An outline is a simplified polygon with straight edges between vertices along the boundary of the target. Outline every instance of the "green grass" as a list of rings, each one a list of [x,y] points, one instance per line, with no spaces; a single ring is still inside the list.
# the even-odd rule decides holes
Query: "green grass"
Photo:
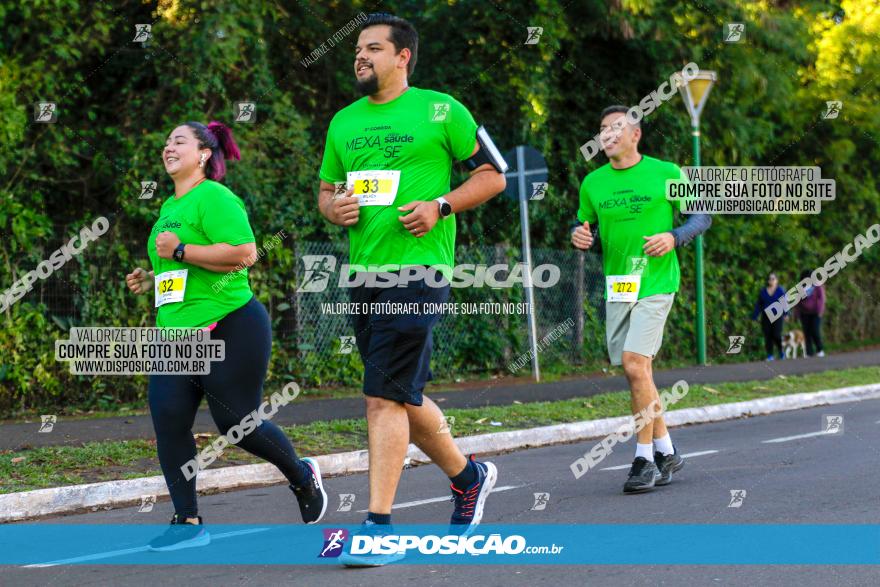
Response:
[[[0,424],[18,422],[25,420],[39,421],[40,414],[52,414],[63,416],[65,420],[91,419],[148,415],[149,411],[145,399],[139,401],[111,403],[99,408],[87,408],[75,405],[49,406],[38,409],[19,410],[5,415],[0,420]],[[439,377],[431,381],[431,393],[465,391],[484,386],[511,385],[530,381],[530,370],[526,367],[512,377],[505,373],[479,374],[470,372],[464,380],[459,377]],[[578,365],[557,361],[541,365],[542,383],[549,383],[566,379],[579,378],[603,372],[602,365]],[[322,399],[361,398],[362,394],[360,386],[336,386],[334,387],[311,387],[302,389],[302,399],[311,400]],[[657,362],[654,367],[666,369],[692,365],[692,361],[685,360]],[[619,375],[623,372],[618,368],[606,366],[604,370],[605,375]],[[266,394],[283,386],[276,381],[266,383]]]
[[[525,428],[619,416],[630,413],[630,392],[611,392],[588,397],[550,402],[540,402],[462,410],[452,409],[444,410],[445,414],[456,417],[453,431],[457,435],[467,435]],[[780,376],[770,380],[690,386],[688,393],[670,409],[678,409],[750,400],[766,397],[880,382],[880,367],[866,367],[841,371],[830,371],[794,377]],[[492,421],[501,425],[491,425]]]
[[[75,405],[67,405],[17,411],[3,416],[0,425],[26,420],[39,421],[40,414],[55,414],[67,420],[90,419],[149,415],[145,398],[139,401],[110,403],[97,408],[86,408]],[[431,393],[445,392],[468,391],[476,388],[518,384],[530,382],[530,367],[526,366],[512,377],[507,372],[495,373],[468,373],[464,380],[460,377],[439,377],[431,381]],[[607,376],[622,375],[622,368],[610,366],[604,361],[593,364],[574,364],[556,359],[541,364],[541,383],[550,383],[569,379],[586,377],[596,374]],[[325,399],[358,398],[362,396],[360,386],[304,387],[301,398],[306,400]],[[828,344],[828,351],[835,352],[863,350],[880,345],[880,338],[838,345]],[[666,357],[654,362],[654,370],[688,367],[694,367],[693,358]],[[739,355],[723,355],[713,358],[711,364],[727,364],[741,362],[743,357]],[[281,386],[276,382],[268,382],[267,393]],[[759,360],[763,357],[755,356],[750,360]]]
[[[79,446],[38,448],[19,451],[0,451],[0,494],[50,487],[160,474],[153,439],[89,443]],[[471,409],[448,409],[444,413],[455,418],[451,428],[454,435],[461,436],[549,425],[625,415],[629,413],[629,392],[610,392],[589,397],[552,402],[541,402]],[[771,380],[691,386],[687,395],[674,405],[675,409],[749,400],[758,398],[880,382],[880,366],[836,371],[829,371],[794,377],[779,376]],[[366,422],[361,419],[316,422],[284,429],[302,455],[317,455],[366,448]],[[211,467],[218,467],[262,462],[241,449],[231,447]],[[217,437],[200,433],[196,438],[200,450]]]

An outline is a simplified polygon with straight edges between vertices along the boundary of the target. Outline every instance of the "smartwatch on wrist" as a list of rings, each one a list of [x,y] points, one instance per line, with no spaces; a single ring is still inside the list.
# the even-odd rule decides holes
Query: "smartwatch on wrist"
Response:
[[[185,253],[184,249],[186,245],[184,243],[180,243],[175,249],[173,253],[173,259],[178,262],[182,262]]]
[[[452,214],[452,206],[444,197],[440,197],[435,200],[439,206],[439,213],[442,218],[446,218]]]

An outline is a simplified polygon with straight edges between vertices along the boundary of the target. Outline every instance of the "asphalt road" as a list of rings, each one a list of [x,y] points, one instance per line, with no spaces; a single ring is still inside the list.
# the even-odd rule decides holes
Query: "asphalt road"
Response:
[[[634,448],[631,440],[581,479],[575,480],[568,465],[591,448],[595,441],[515,452],[490,458],[499,468],[498,492],[489,497],[484,522],[506,524],[645,524],[645,540],[632,548],[649,549],[664,537],[651,533],[651,524],[880,524],[879,487],[873,477],[880,463],[880,399],[674,429],[673,438],[682,453],[705,453],[687,458],[687,465],[671,485],[643,495],[625,496],[620,492]],[[313,586],[374,585],[389,587],[412,585],[645,585],[877,585],[880,570],[875,566],[682,566],[678,565],[586,566],[397,566],[358,570],[312,566],[110,566],[91,565],[31,569],[3,567],[1,582],[5,585],[130,585],[134,586],[189,585],[231,586],[292,584]],[[285,485],[201,497],[200,506],[207,523],[283,523],[299,521],[297,507]],[[404,471],[394,517],[396,523],[443,523],[451,511],[446,481],[435,466],[423,466]],[[331,501],[324,524],[358,524],[368,498],[365,474],[329,479],[326,484]],[[171,515],[170,502],[163,501],[147,514],[131,508],[47,520],[59,523],[164,523]],[[843,432],[836,434],[821,434],[825,415],[843,415]],[[355,494],[354,506],[350,512],[336,512],[340,493]],[[549,493],[548,506],[542,511],[533,510],[535,493]],[[746,490],[741,507],[731,508],[731,490]]]
[[[471,408],[511,404],[515,401],[526,402],[550,401],[589,396],[612,391],[629,390],[625,377],[599,375],[541,384],[527,383],[513,384],[501,379],[463,390],[442,392],[429,388],[427,394],[443,408]],[[880,365],[880,348],[830,355],[825,357],[768,362],[731,363],[654,371],[657,387],[669,387],[681,378],[692,384],[708,384],[772,379],[780,375],[794,375],[864,366]],[[155,437],[150,415],[91,419],[58,419],[51,433],[39,433],[40,421],[0,423],[0,450],[18,450],[22,448],[61,445],[75,446],[84,442],[108,440],[151,439]],[[281,408],[272,420],[284,426],[299,425],[314,421],[365,417],[362,397],[316,400],[299,399]],[[198,412],[192,431],[216,433],[217,429],[205,407]]]

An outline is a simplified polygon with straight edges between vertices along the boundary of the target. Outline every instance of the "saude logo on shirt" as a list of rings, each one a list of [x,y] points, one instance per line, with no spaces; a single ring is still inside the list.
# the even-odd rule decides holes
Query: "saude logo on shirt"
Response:
[[[641,213],[644,205],[650,202],[651,198],[648,196],[643,196],[635,195],[630,197],[629,202],[629,209],[631,213],[636,214]]]
[[[644,206],[651,201],[651,197],[647,195],[641,195],[633,193],[633,190],[622,190],[613,194],[613,196],[599,203],[598,208],[602,210],[614,209],[620,207],[624,207],[628,208],[629,212],[633,214],[638,214],[642,212]]]
[[[366,134],[362,136],[357,136],[346,142],[345,147],[347,152],[359,151],[363,149],[373,149],[383,154],[386,159],[397,158],[401,155],[401,150],[404,145],[413,143],[415,140],[413,135],[394,132],[388,132],[383,136],[376,134]],[[384,127],[371,127],[365,130],[365,133],[370,130],[378,129],[385,130],[391,130],[389,125]]]
[[[153,227],[151,237],[161,232],[168,231],[174,229],[179,229],[182,227],[182,223],[180,221],[171,219],[166,216],[164,216],[155,223]]]

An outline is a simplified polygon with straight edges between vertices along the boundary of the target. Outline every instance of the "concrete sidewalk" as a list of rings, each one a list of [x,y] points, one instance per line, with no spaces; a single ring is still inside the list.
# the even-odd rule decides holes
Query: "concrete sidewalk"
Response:
[[[795,375],[865,366],[880,365],[880,348],[832,355],[826,357],[779,361],[742,363],[672,369],[654,372],[658,387],[668,387],[683,378],[690,384],[707,384],[772,379],[780,375]],[[525,383],[510,385],[501,380],[487,382],[486,386],[465,390],[428,393],[443,408],[474,408],[484,406],[508,405],[516,401],[522,402],[553,401],[629,389],[624,376],[593,376],[543,384]],[[29,447],[76,445],[86,442],[109,440],[153,439],[154,433],[149,415],[105,418],[66,420],[60,417],[51,433],[38,433],[40,422],[35,421],[0,425],[0,450],[13,450]],[[279,410],[272,422],[285,426],[324,420],[360,418],[364,415],[363,399],[352,398],[313,400],[297,400]],[[193,428],[194,432],[218,432],[206,408],[199,411]]]

